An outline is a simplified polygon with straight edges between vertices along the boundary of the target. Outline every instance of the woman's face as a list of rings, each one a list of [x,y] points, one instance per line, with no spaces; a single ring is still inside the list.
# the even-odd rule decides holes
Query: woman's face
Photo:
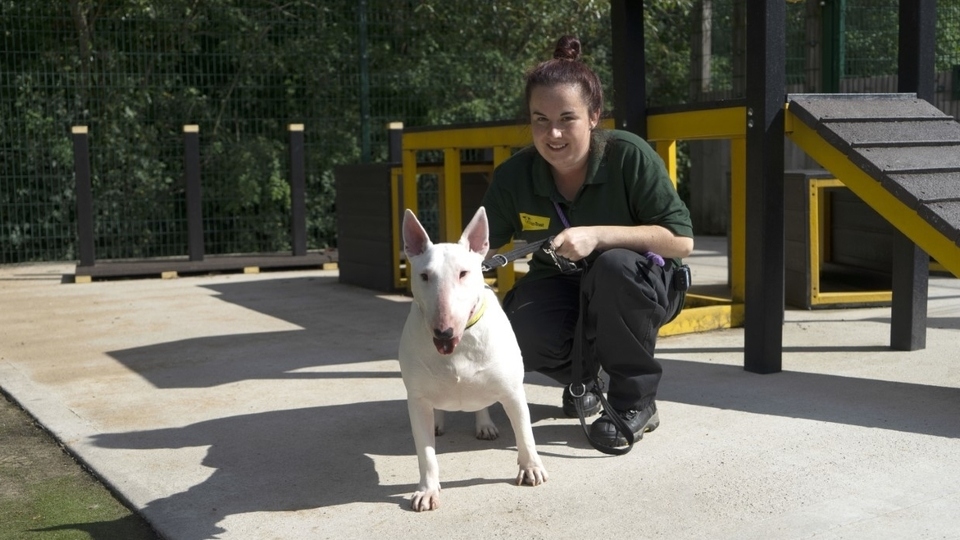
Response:
[[[586,165],[589,152],[591,131],[596,125],[599,119],[599,112],[591,114],[576,85],[535,86],[531,91],[529,106],[534,144],[539,152],[555,171],[561,174],[577,171]]]

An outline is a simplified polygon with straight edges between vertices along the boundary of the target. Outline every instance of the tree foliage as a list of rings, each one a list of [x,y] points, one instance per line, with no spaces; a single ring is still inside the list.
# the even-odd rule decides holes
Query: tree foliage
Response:
[[[518,119],[524,71],[550,56],[558,36],[574,33],[582,40],[586,61],[598,72],[613,105],[610,1],[476,0],[0,0],[0,262],[76,259],[71,125],[89,125],[94,188],[98,259],[184,255],[186,251],[182,126],[200,125],[206,247],[209,253],[289,250],[288,123],[304,123],[306,140],[309,248],[336,246],[333,168],[337,164],[386,159],[386,123],[399,120],[410,126]],[[646,3],[647,88],[651,105],[682,103],[687,100],[691,13],[700,3],[695,0],[660,0]],[[949,66],[957,64],[958,24],[941,24],[938,45]],[[960,21],[960,0],[939,0],[938,9]],[[886,43],[872,43],[868,29],[858,38],[867,47],[889,47]],[[734,0],[713,0],[718,14]]]

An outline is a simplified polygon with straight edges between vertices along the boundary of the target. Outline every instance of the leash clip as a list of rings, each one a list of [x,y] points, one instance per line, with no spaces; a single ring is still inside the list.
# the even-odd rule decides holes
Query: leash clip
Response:
[[[496,254],[488,259],[483,261],[481,266],[483,272],[487,272],[496,268],[505,266],[510,261],[507,257],[501,254]]]
[[[575,398],[582,398],[586,394],[587,390],[585,385],[581,382],[582,383],[571,383],[569,386],[571,396]],[[575,390],[575,386],[579,386],[579,391]]]

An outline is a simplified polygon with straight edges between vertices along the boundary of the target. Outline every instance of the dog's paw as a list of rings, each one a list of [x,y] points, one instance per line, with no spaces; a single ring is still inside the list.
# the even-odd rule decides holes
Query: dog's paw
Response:
[[[425,490],[415,492],[411,500],[411,508],[415,511],[419,512],[435,510],[439,508],[439,501],[440,489],[427,489]]]
[[[525,467],[520,468],[517,478],[517,486],[527,484],[533,486],[537,486],[546,482],[549,476],[545,468],[539,464],[532,464]]]
[[[477,411],[475,417],[475,428],[476,438],[483,440],[493,440],[499,438],[499,431],[490,416],[488,407]]]
[[[482,440],[496,440],[499,436],[499,431],[497,427],[492,423],[487,424],[478,424],[476,427],[476,438]]]

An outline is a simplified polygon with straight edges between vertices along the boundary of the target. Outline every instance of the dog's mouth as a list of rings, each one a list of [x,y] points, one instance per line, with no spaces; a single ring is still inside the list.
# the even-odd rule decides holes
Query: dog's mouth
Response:
[[[447,355],[452,354],[455,348],[458,344],[461,338],[455,337],[447,339],[433,338],[433,341],[438,352],[443,355]]]

